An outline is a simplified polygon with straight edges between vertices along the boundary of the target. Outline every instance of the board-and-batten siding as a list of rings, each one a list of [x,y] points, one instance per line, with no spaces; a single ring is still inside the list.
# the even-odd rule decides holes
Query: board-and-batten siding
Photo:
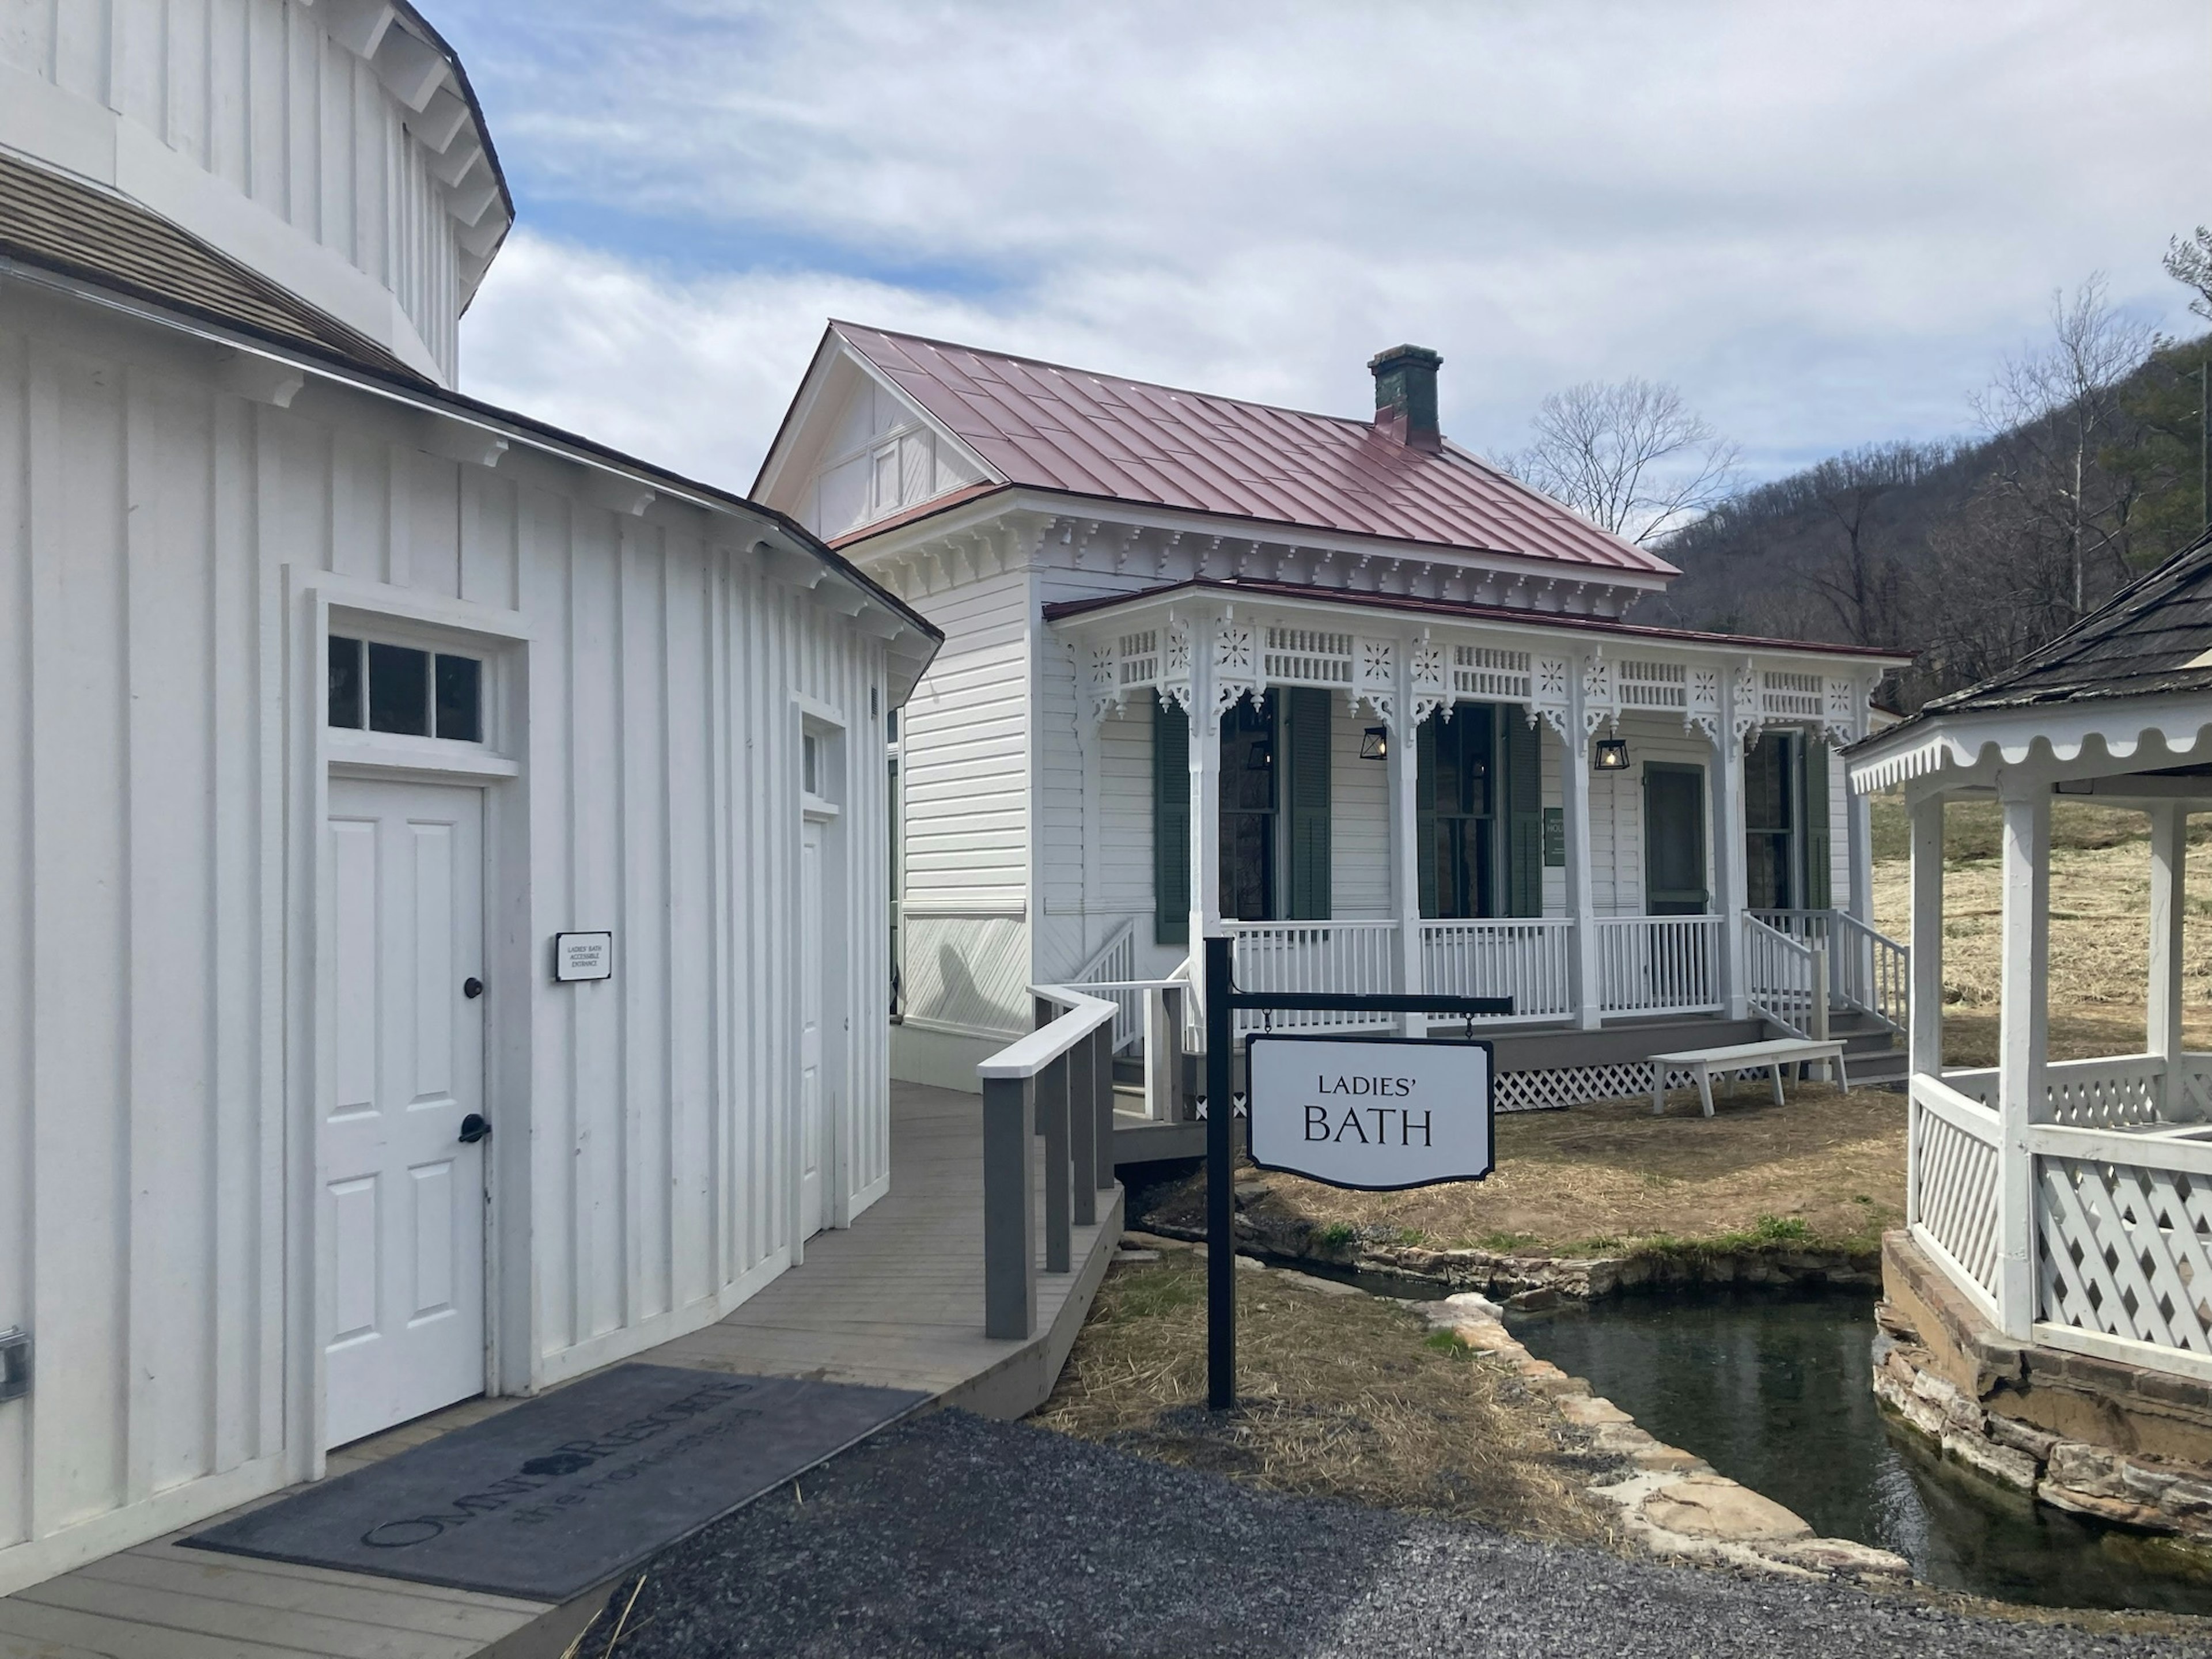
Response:
[[[450,384],[456,374],[461,278],[453,220],[424,149],[401,125],[406,112],[365,61],[330,38],[314,9],[284,0],[0,0],[0,96],[12,69],[112,112],[388,290]],[[363,320],[322,296],[319,301],[359,327]]]
[[[825,461],[801,493],[794,514],[818,536],[836,538],[983,478],[981,471],[945,435],[928,424],[898,395],[855,368],[856,380],[824,440]]]
[[[1018,568],[968,582],[919,603],[947,641],[901,714],[901,761],[904,836],[902,916],[905,1014],[918,1025],[986,1036],[1025,1030],[1029,1024],[1030,738],[1031,585],[1028,571]]]
[[[500,982],[488,1098],[503,1126],[495,1188],[507,1254],[500,1333],[506,1387],[548,1381],[712,1319],[775,1272],[789,1254],[787,1112],[795,1088],[794,887],[799,731],[794,690],[844,713],[843,927],[852,1034],[842,1049],[843,1192],[872,1196],[888,1175],[884,907],[882,647],[709,544],[714,520],[680,507],[626,519],[580,501],[581,472],[519,453],[493,472],[422,454],[398,423],[359,404],[345,422],[252,404],[137,356],[69,350],[0,313],[0,1325],[29,1326],[38,1347],[32,1399],[0,1407],[0,1590],[304,1474],[313,1262],[299,1255],[313,1206],[315,795],[305,769],[322,709],[297,583],[322,570],[526,616],[528,742],[520,781],[490,787],[491,945],[530,965]],[[546,984],[544,941],[571,926],[617,929],[617,976],[599,987]]]

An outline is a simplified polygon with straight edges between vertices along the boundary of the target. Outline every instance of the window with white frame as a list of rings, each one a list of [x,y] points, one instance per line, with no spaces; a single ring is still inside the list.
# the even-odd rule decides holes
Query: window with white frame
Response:
[[[483,742],[484,662],[478,656],[333,632],[330,636],[326,720],[331,727],[475,744]]]

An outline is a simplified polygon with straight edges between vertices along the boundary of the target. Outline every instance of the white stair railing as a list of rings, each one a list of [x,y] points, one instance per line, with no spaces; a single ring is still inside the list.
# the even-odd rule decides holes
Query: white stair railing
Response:
[[[1799,1037],[1826,1040],[1828,1028],[1827,953],[1790,937],[1751,913],[1743,915],[1743,953],[1747,1001],[1753,1012]]]
[[[1137,978],[1135,921],[1125,920],[1066,982],[1080,986],[1131,981]],[[1142,997],[1135,992],[1117,991],[1102,994],[1115,1004],[1117,1012],[1114,1025],[1114,1048],[1118,1054],[1131,1050],[1141,1041],[1143,1031]]]
[[[1906,1029],[1910,981],[1910,947],[1872,928],[1847,912],[1836,911],[1829,933],[1832,985],[1844,1005],[1872,1015],[1901,1035]]]

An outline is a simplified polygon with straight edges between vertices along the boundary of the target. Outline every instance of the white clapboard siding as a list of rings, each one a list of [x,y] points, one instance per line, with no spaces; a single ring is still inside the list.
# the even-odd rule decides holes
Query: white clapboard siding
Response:
[[[1148,921],[1141,932],[1148,939],[1155,907],[1153,728],[1154,714],[1151,698],[1141,696],[1130,700],[1121,711],[1108,718],[1099,729],[1099,798],[1097,804],[1098,887],[1095,900],[1102,911],[1143,915]]]
[[[1841,745],[1830,740],[1827,750],[1830,832],[1831,899],[1833,908],[1848,909],[1850,901],[1850,850],[1849,821],[1850,792]]]
[[[1386,918],[1395,915],[1387,763],[1358,758],[1364,729],[1376,719],[1364,706],[1357,714],[1347,713],[1341,697],[1331,693],[1331,884],[1334,915],[1344,919]]]
[[[421,453],[418,428],[343,392],[283,411],[219,392],[150,340],[114,327],[107,353],[64,347],[65,301],[0,298],[0,1326],[28,1325],[38,1345],[34,1409],[0,1405],[0,1590],[299,1477],[313,1469],[313,1136],[316,737],[323,714],[307,589],[323,571],[358,577],[347,604],[433,594],[518,618],[528,672],[495,679],[519,697],[521,778],[489,788],[494,958],[495,1193],[505,1252],[499,1328],[503,1387],[532,1388],[717,1318],[790,1259],[787,1115],[796,1086],[795,927],[799,694],[846,721],[830,762],[842,808],[833,839],[850,1023],[830,1072],[845,1109],[836,1185],[850,1207],[882,1193],[889,1170],[884,647],[726,547],[728,520],[665,502],[635,518],[588,504],[586,471],[518,449],[490,471]],[[613,928],[618,970],[604,986],[548,984],[545,942],[568,927]]]
[[[369,63],[331,39],[325,10],[282,0],[0,0],[0,142],[101,178],[283,283],[372,337],[391,343],[390,303],[395,301],[435,368],[449,384],[455,376],[464,257],[433,155],[402,124],[410,112],[384,85]],[[352,283],[320,271],[319,252],[343,262],[368,280]],[[208,193],[204,176],[211,174],[228,194]]]
[[[901,714],[901,763],[903,833],[902,971],[907,1017],[918,1024],[988,1036],[1028,1028],[1030,831],[1030,586],[1026,571],[1016,569],[959,584],[920,603],[946,635],[946,644]]]
[[[1715,891],[1717,879],[1711,860],[1714,805],[1710,788],[1713,746],[1700,731],[1684,732],[1679,720],[1662,714],[1629,714],[1621,718],[1618,732],[1628,744],[1632,767],[1625,773],[1592,773],[1593,900],[1598,915],[1634,915],[1645,914],[1645,828],[1644,819],[1644,765],[1654,761],[1703,769],[1708,779],[1704,821],[1707,890]]]

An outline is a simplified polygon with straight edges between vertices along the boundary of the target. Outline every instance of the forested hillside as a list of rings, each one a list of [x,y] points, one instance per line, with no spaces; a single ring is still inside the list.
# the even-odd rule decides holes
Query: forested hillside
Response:
[[[2069,337],[2062,311],[2053,351],[2009,366],[1976,409],[1988,438],[1961,444],[1876,443],[1732,496],[1656,545],[1685,572],[1670,592],[1638,606],[1638,619],[1717,629],[1899,647],[1920,660],[1887,694],[1905,708],[2013,662],[2199,535],[2206,523],[2200,409],[2212,334],[2182,341]],[[2084,345],[2107,353],[2106,366],[2081,361]]]

